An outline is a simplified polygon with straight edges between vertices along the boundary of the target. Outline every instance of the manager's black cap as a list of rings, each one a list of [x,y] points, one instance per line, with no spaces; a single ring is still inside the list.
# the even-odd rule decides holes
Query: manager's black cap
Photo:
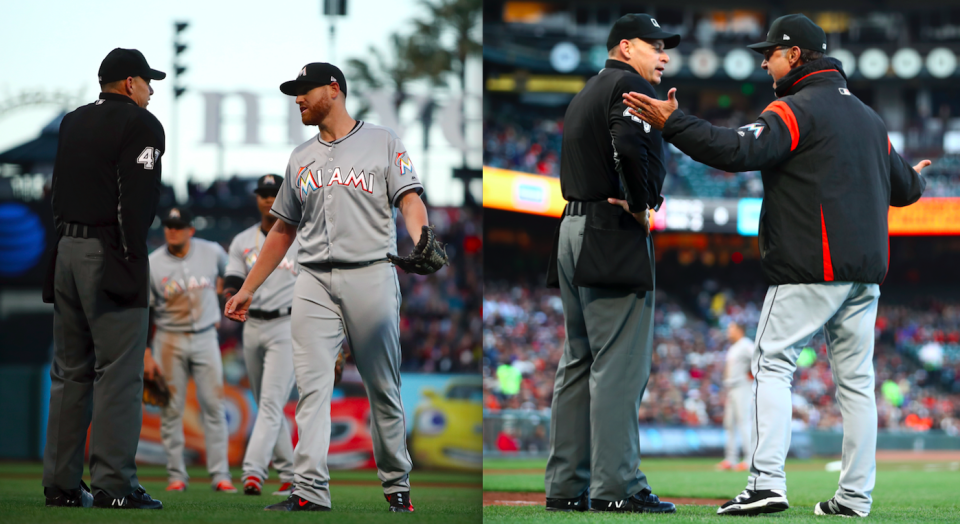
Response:
[[[612,27],[607,40],[607,50],[618,46],[621,40],[637,38],[648,40],[663,39],[665,49],[676,48],[680,41],[680,35],[663,31],[656,20],[647,14],[627,14],[618,19]]]
[[[310,63],[303,67],[295,80],[284,82],[280,87],[281,92],[287,95],[293,96],[297,96],[297,91],[303,86],[314,87],[329,85],[335,82],[339,84],[341,90],[346,96],[347,92],[347,86],[345,78],[341,70],[337,67],[328,63]]]
[[[182,228],[191,227],[193,216],[191,212],[186,208],[174,207],[167,211],[161,220],[163,226],[173,228]]]
[[[109,52],[102,62],[98,72],[98,82],[103,83],[108,83],[132,77],[138,77],[154,80],[161,80],[166,77],[166,73],[150,68],[143,54],[135,49],[127,49],[117,48]]]
[[[826,51],[826,39],[824,30],[803,14],[793,14],[780,17],[773,21],[767,35],[766,41],[746,46],[760,53],[772,47],[791,47],[796,46],[801,49],[824,52]]]
[[[257,186],[253,192],[263,197],[273,196],[275,197],[278,193],[283,180],[282,176],[271,174],[262,176],[258,179]]]

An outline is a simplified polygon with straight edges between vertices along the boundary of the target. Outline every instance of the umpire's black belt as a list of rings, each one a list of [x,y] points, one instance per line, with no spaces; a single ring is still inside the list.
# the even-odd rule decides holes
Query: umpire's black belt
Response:
[[[252,309],[248,310],[247,315],[252,318],[262,320],[270,320],[290,315],[292,310],[291,306],[277,310],[266,310]]]
[[[97,233],[98,230],[104,226],[92,226],[74,223],[63,223],[63,236],[88,239],[91,238],[98,238]]]
[[[387,261],[387,258],[383,258],[374,260],[362,262],[346,262],[324,263],[306,263],[301,265],[309,269],[327,271],[335,269],[353,269],[365,267],[375,264]]]

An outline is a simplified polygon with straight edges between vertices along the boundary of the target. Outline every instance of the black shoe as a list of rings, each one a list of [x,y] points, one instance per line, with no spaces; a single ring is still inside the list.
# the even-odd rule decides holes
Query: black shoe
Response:
[[[867,517],[869,513],[857,511],[842,505],[833,498],[827,501],[818,503],[815,507],[815,515],[832,515],[836,516],[860,518]]]
[[[616,501],[607,501],[599,499],[591,499],[591,511],[600,512],[646,513],[676,513],[676,508],[673,503],[660,501],[658,497],[648,490],[644,490],[627,499]]]
[[[547,498],[546,505],[546,511],[588,511],[590,507],[589,490],[587,490],[578,498],[569,499],[557,498]]]
[[[290,495],[287,499],[279,503],[265,507],[265,510],[270,511],[330,511],[332,508],[322,505],[316,504],[296,495]]]
[[[86,507],[88,508],[93,506],[93,497],[88,486],[81,480],[79,489],[74,490],[64,491],[53,488],[45,488],[45,495],[48,489],[56,495],[47,495],[45,505],[49,507]]]
[[[146,492],[141,485],[135,491],[124,497],[118,498],[114,498],[102,491],[98,491],[93,500],[93,507],[120,509],[163,509],[162,501],[152,499]]]
[[[392,512],[414,512],[414,508],[410,499],[410,494],[409,490],[404,492],[399,492],[391,494],[385,494],[385,497],[390,504],[389,511]]]
[[[747,489],[735,498],[722,505],[716,512],[720,515],[755,515],[785,511],[789,506],[785,491],[781,490],[758,490],[756,491]]]

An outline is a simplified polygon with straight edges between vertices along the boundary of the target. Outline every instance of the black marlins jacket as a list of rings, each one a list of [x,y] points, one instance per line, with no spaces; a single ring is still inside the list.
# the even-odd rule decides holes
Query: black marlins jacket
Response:
[[[759,242],[764,274],[772,284],[839,282],[882,283],[889,264],[888,206],[903,207],[919,200],[926,182],[892,147],[884,124],[878,115],[848,90],[840,62],[832,58],[822,58],[794,69],[777,82],[777,99],[763,111],[756,122],[736,129],[718,127],[677,110],[666,121],[662,136],[696,161],[730,172],[761,170],[765,194],[760,215]]]

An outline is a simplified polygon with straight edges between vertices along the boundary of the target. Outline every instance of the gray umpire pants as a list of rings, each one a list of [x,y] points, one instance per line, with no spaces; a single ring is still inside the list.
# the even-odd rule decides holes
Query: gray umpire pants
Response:
[[[745,460],[749,459],[749,451],[752,451],[751,444],[751,429],[753,425],[753,417],[752,386],[748,381],[727,389],[724,410],[723,424],[727,438],[725,449],[725,459],[732,464],[738,463],[741,459]]]
[[[293,447],[289,427],[283,410],[294,384],[294,376],[291,333],[291,316],[285,316],[274,319],[266,320],[249,318],[243,325],[243,352],[251,387],[258,406],[258,414],[246,450],[243,463],[243,476],[253,475],[263,480],[268,479],[268,465],[273,457],[273,464],[282,483],[293,482]]]
[[[641,293],[574,286],[572,282],[576,262],[580,254],[585,216],[566,216],[561,223],[558,256],[558,269],[566,332],[564,351],[557,369],[551,413],[550,451],[545,476],[546,495],[550,498],[578,498],[588,489],[591,498],[614,501],[625,499],[649,487],[646,477],[639,469],[640,461],[638,415],[641,399],[650,374],[653,327],[654,292]],[[649,238],[646,245],[653,262],[652,242]]]
[[[139,486],[135,460],[142,420],[142,386],[143,356],[146,343],[148,316],[147,308],[119,307],[103,293],[104,252],[98,239],[63,238],[59,239],[54,281],[54,356],[51,368],[51,391],[43,467],[43,486],[53,491],[79,489],[84,466],[84,455],[87,433],[90,427],[90,460],[91,488],[94,492],[103,491],[111,497],[125,497]]]
[[[873,362],[875,320],[880,292],[877,284],[833,282],[771,286],[767,292],[761,316],[752,366],[756,415],[752,436],[753,445],[748,490],[786,489],[784,462],[790,445],[792,412],[791,383],[799,354],[819,329],[824,329],[829,361],[837,388],[836,396],[843,419],[842,464],[836,501],[857,511],[870,512],[876,469],[877,416]]]
[[[224,402],[222,363],[216,329],[212,328],[196,333],[175,332],[156,329],[152,349],[171,390],[171,399],[169,405],[161,410],[161,436],[167,455],[168,480],[188,482],[189,478],[184,460],[185,439],[183,421],[189,377],[193,375],[197,399],[200,406],[204,437],[207,468],[214,486],[221,481],[230,479],[227,451],[228,435]]]
[[[377,263],[363,268],[320,270],[302,267],[295,285],[292,318],[293,356],[297,387],[300,395],[296,413],[299,436],[294,458],[295,494],[316,504],[331,507],[327,459],[331,429],[330,404],[334,380],[336,359],[345,336],[349,338],[350,346],[370,402],[373,451],[384,493],[389,494],[410,490],[409,475],[412,464],[406,445],[405,418],[400,396],[400,373],[399,312],[401,297],[395,266],[388,263]]]

